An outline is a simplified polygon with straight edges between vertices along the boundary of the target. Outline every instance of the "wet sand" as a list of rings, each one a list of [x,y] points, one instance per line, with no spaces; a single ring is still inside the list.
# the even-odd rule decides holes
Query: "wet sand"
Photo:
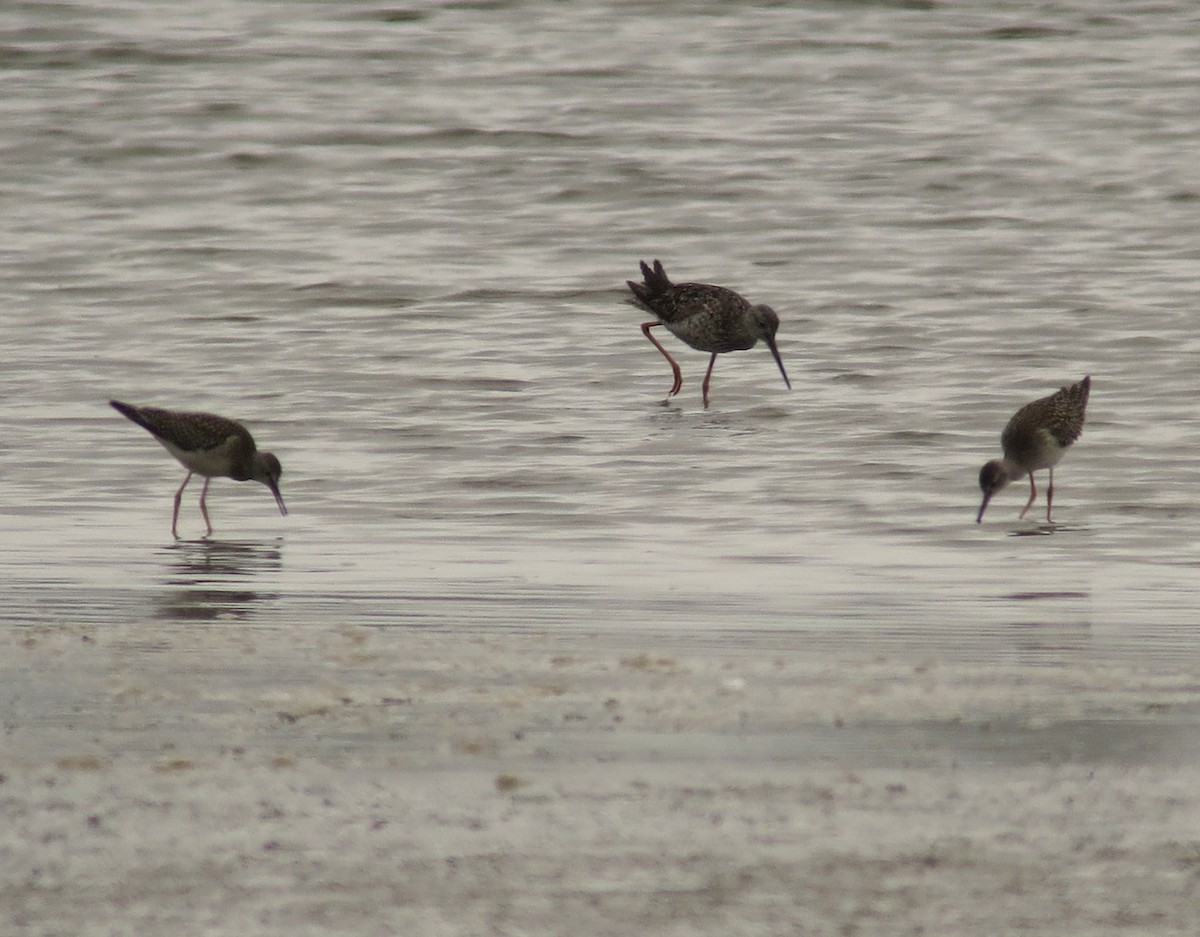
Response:
[[[1194,668],[987,668],[890,657],[809,660],[804,654],[692,654],[623,647],[601,636],[427,634],[412,630],[152,622],[107,628],[42,626],[4,633],[0,679],[6,716],[0,796],[0,906],[13,934],[854,934],[1192,934],[1200,901],[1200,802]]]

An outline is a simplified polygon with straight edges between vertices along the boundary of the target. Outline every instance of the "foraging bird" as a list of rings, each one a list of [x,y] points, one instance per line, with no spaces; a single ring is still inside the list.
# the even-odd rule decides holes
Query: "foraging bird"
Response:
[[[226,418],[208,413],[172,411],[153,407],[139,407],[113,400],[109,404],[132,421],[147,430],[189,471],[175,495],[172,534],[178,540],[177,525],[182,494],[193,474],[198,473],[206,478],[200,498],[200,507],[210,537],[214,531],[205,504],[210,479],[214,477],[229,477],[237,481],[256,480],[266,485],[271,491],[282,515],[287,516],[287,511],[278,486],[282,470],[279,460],[270,452],[259,451],[250,433],[241,424]]]
[[[1054,394],[1034,401],[1020,408],[1009,421],[1001,436],[1004,458],[990,461],[981,468],[979,479],[983,499],[977,518],[979,523],[992,496],[1008,484],[1029,474],[1031,494],[1019,517],[1023,518],[1036,498],[1034,472],[1043,468],[1050,470],[1047,491],[1047,522],[1051,521],[1053,490],[1053,467],[1061,460],[1066,448],[1081,436],[1090,389],[1090,376],[1085,376],[1080,382],[1062,388]]]
[[[626,301],[656,316],[656,321],[643,323],[641,327],[646,337],[666,358],[672,367],[674,380],[669,396],[677,394],[683,384],[679,364],[649,330],[663,324],[670,332],[693,348],[712,353],[702,386],[703,407],[708,408],[711,374],[718,354],[751,348],[760,340],[765,341],[778,365],[786,385],[790,389],[791,385],[776,345],[775,337],[779,326],[779,317],[769,305],[752,305],[738,293],[719,286],[697,283],[671,283],[660,262],[656,259],[652,270],[644,261],[640,263],[645,283],[626,281],[635,298]]]

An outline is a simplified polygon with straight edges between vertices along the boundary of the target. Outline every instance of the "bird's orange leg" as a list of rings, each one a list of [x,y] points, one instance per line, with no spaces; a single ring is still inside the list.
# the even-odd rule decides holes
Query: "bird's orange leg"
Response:
[[[651,334],[650,329],[663,324],[660,321],[642,323],[641,329],[649,341],[655,346],[671,365],[673,373],[674,382],[668,396],[673,396],[679,393],[682,386],[682,376],[680,366],[662,344]]]
[[[707,409],[709,402],[709,389],[712,372],[717,358],[717,353],[713,353],[702,384],[702,390],[703,406]]]
[[[206,476],[200,499],[200,508],[206,524],[207,530],[207,536],[213,535],[213,528],[210,521],[206,506],[206,497],[209,484],[211,479]]]
[[[1031,491],[1030,497],[1027,503],[1020,513],[1019,519],[1022,519],[1033,504],[1036,498],[1036,489],[1034,479],[1034,473],[1031,471],[1029,475]]]
[[[181,499],[183,492],[194,473],[189,472],[178,490],[174,498],[174,510],[172,524],[172,533],[175,539],[180,539],[177,530],[177,523],[180,511]]]

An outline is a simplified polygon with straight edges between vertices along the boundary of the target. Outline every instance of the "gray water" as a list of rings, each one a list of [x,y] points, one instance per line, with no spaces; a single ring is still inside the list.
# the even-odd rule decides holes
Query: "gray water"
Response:
[[[0,571],[9,626],[184,622],[593,634],[618,646],[858,657],[871,654],[1047,667],[1084,661],[1170,667],[1200,654],[1196,478],[1200,121],[1200,19],[1191,3],[530,3],[19,3],[0,8],[3,367],[0,371]],[[656,257],[675,279],[720,283],[779,310],[789,393],[764,347],[719,358],[708,411],[698,389],[708,357],[665,338],[683,366],[684,391],[664,404],[671,371],[641,334],[623,282]],[[217,534],[203,540],[196,482],[185,495],[179,544],[170,537],[171,496],[185,474],[151,438],[107,407],[110,398],[237,417],[284,462],[285,519],[261,485],[214,480],[208,503]],[[998,495],[978,526],[978,467],[999,453],[999,431],[1017,407],[1087,374],[1094,380],[1086,430],[1057,469],[1054,525],[1040,502],[1023,522],[1024,481]]]

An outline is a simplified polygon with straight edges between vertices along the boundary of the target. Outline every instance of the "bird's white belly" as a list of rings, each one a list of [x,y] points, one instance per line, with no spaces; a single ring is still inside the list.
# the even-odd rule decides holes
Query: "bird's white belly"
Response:
[[[158,440],[169,453],[188,469],[206,477],[225,476],[229,474],[230,468],[229,449],[235,438],[231,437],[225,443],[211,450],[186,451],[162,439]]]
[[[1049,432],[1043,429],[1039,431],[1038,447],[1035,456],[1029,463],[1029,470],[1033,471],[1050,468],[1058,464],[1064,455],[1065,450]]]

